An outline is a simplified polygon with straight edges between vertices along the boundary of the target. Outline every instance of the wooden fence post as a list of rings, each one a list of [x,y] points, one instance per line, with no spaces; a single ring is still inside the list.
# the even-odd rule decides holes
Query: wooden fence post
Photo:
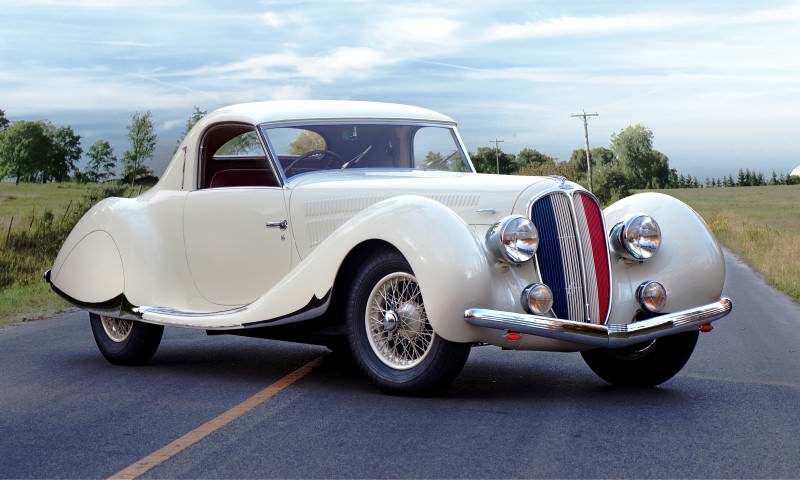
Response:
[[[14,219],[13,215],[10,220],[9,225],[4,243],[4,249],[6,245],[7,245]]]

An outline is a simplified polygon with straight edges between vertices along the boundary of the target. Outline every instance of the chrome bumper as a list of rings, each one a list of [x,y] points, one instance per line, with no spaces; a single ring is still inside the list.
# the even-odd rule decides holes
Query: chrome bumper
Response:
[[[668,314],[628,324],[617,324],[599,325],[525,314],[484,309],[470,309],[465,311],[464,318],[468,323],[476,326],[516,332],[566,341],[597,348],[620,348],[665,336],[698,329],[704,324],[708,324],[725,316],[732,310],[732,303],[730,299],[723,297],[719,301],[699,307]]]

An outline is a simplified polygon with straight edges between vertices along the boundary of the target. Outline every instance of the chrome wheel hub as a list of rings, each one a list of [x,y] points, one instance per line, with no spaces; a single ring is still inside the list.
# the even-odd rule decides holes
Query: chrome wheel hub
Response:
[[[385,313],[383,320],[383,324],[384,330],[388,333],[392,334],[397,330],[399,321],[398,315],[394,311],[390,310]]]

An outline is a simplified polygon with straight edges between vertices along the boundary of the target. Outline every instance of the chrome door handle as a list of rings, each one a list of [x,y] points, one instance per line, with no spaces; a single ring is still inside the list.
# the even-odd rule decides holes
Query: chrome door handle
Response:
[[[264,225],[269,228],[279,228],[282,230],[286,230],[288,226],[288,221],[285,219],[279,222],[268,222]]]

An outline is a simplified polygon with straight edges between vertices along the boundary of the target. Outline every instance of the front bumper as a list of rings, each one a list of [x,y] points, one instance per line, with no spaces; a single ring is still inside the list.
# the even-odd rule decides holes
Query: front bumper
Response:
[[[732,310],[732,303],[730,299],[723,297],[719,301],[706,305],[627,324],[616,324],[600,325],[511,312],[483,309],[470,309],[465,311],[464,318],[471,325],[555,339],[588,346],[594,348],[621,348],[661,337],[698,329],[704,324],[708,324],[725,316]]]

